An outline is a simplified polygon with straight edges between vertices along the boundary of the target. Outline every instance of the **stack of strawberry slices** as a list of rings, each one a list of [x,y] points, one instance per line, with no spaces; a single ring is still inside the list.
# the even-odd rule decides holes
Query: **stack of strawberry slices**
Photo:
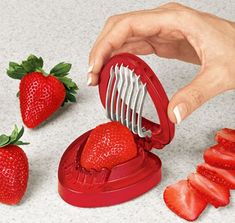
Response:
[[[196,169],[196,173],[191,173],[188,177],[188,179],[182,180],[167,187],[164,192],[164,200],[169,209],[170,209],[179,216],[189,221],[193,221],[196,220],[206,207],[209,203],[210,204],[217,208],[228,205],[230,201],[230,190],[235,189],[235,130],[225,128],[216,133],[215,140],[219,143],[207,149],[204,151],[204,159],[205,163],[199,164]]]

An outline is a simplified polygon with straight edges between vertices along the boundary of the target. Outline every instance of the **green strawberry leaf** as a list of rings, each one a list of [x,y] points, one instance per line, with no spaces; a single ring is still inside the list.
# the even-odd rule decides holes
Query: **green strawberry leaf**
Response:
[[[67,91],[66,96],[68,101],[72,102],[76,102],[76,97],[72,94],[71,94],[68,92]]]
[[[18,135],[18,128],[15,124],[15,127],[10,136],[10,141],[15,141]]]
[[[27,60],[31,62],[32,65],[36,68],[42,68],[43,66],[43,60],[40,56],[38,59],[35,55],[30,55]]]
[[[68,89],[71,94],[76,94],[77,92],[76,93],[77,88],[76,90],[74,89],[70,89],[72,88]]]
[[[26,61],[22,61],[22,66],[27,73],[33,72],[37,70],[35,69],[42,68],[43,64],[43,61],[41,57],[39,58],[35,57],[37,56],[31,55],[27,58],[27,60]]]
[[[26,145],[30,143],[19,141],[19,140],[22,136],[24,132],[24,128],[22,127],[20,131],[19,131],[17,126],[15,124],[15,127],[10,136],[8,136],[4,134],[0,136],[0,148],[3,147],[7,146],[8,145]]]
[[[7,71],[8,76],[14,79],[20,79],[24,78],[22,77],[28,73],[36,71],[38,69],[42,69],[43,65],[43,61],[41,57],[39,57],[39,58],[33,55],[31,55],[27,58],[28,59],[21,62],[23,63],[19,64],[14,62],[10,62],[9,65],[9,67]]]
[[[13,144],[15,145],[27,145],[31,143],[26,142],[18,141]]]
[[[0,147],[1,147],[5,145],[10,141],[10,137],[4,134],[0,135]]]
[[[50,74],[57,78],[60,82],[62,82],[66,90],[66,96],[62,105],[62,107],[65,103],[70,102],[76,102],[76,96],[78,88],[77,84],[76,84],[71,78],[67,77],[68,73],[70,70],[72,65],[68,63],[62,62],[58,64],[53,68],[51,69]]]
[[[58,77],[59,80],[64,84],[67,89],[71,89],[78,90],[78,88],[75,82],[73,82],[71,78],[65,77]]]
[[[57,77],[63,77],[67,75],[68,75],[68,74],[70,70],[72,65],[68,63],[62,62],[58,64],[53,68],[51,69],[50,74],[51,74]]]
[[[16,63],[12,62],[10,62],[9,65],[9,67],[7,71],[8,76],[14,79],[20,79],[27,73],[24,68],[20,65]]]
[[[22,127],[20,131],[19,131],[17,136],[15,140],[16,141],[17,141],[22,137],[24,132],[24,128]]]
[[[23,126],[19,132],[18,129],[16,125],[15,124],[15,128],[12,133],[10,137],[11,144],[13,144],[17,143],[19,139],[23,136],[24,130]]]

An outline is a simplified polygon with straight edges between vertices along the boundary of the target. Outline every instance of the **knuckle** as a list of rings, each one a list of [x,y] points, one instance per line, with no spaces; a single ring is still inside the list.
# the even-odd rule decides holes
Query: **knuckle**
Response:
[[[163,5],[163,6],[171,8],[184,8],[184,5],[181,4],[176,2],[170,2]]]
[[[106,20],[106,24],[108,24],[112,25],[117,21],[120,16],[118,15],[113,15],[107,18],[109,19]]]
[[[123,23],[130,23],[130,22],[133,16],[134,18],[134,15],[133,15],[131,16],[127,16],[120,19],[119,21]]]
[[[194,19],[196,15],[196,13],[194,11],[186,9],[181,9],[183,10],[179,10],[175,11],[176,16],[183,21],[189,21],[194,20]]]
[[[178,18],[182,20],[182,22],[184,22],[188,20],[191,21],[191,19],[194,19],[198,14],[199,16],[199,12],[193,9],[176,2],[171,2],[162,6],[162,8],[169,9],[174,17],[174,18]]]
[[[116,24],[121,27],[124,27],[129,25],[130,24],[135,20],[135,16],[133,14],[132,16],[128,16],[120,18],[118,22]]]

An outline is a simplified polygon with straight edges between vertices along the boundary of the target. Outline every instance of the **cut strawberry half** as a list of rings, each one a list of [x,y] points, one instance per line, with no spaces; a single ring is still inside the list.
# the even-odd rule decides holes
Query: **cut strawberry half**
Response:
[[[231,189],[235,189],[235,170],[228,170],[212,166],[206,163],[203,163],[197,166],[197,172],[207,178],[215,182],[223,185],[226,186]]]
[[[225,149],[221,144],[217,144],[217,145],[211,147],[204,151],[204,158],[205,162],[213,166],[222,168],[227,169],[235,169],[235,153],[232,152]]]
[[[193,173],[189,175],[188,178],[190,184],[208,203],[212,204],[216,208],[220,206],[225,206],[230,203],[229,202],[230,193],[228,188],[219,184],[216,183],[197,173]]]
[[[217,132],[217,133],[215,137],[215,139],[218,143],[223,144],[225,148],[235,153],[235,130],[227,128],[224,128]]]
[[[207,205],[207,202],[198,195],[196,191],[194,191],[192,187],[189,185],[187,180],[182,180],[178,182],[169,186],[167,186],[164,192],[163,197],[166,204],[169,209],[182,218],[183,218],[189,221],[193,221],[197,219],[200,215]]]

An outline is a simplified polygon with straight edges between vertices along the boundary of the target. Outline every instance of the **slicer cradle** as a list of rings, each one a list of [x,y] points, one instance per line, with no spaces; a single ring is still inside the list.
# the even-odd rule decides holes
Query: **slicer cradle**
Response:
[[[137,156],[132,159],[117,165],[110,169],[104,167],[101,171],[91,170],[87,170],[80,165],[80,158],[85,144],[92,130],[90,130],[77,138],[66,150],[61,159],[58,172],[58,189],[61,197],[70,204],[81,207],[96,207],[107,206],[121,203],[135,198],[148,191],[159,183],[161,179],[161,161],[158,156],[150,151],[153,148],[161,149],[172,140],[174,133],[174,124],[169,121],[167,114],[168,98],[160,82],[155,74],[147,64],[139,58],[132,54],[124,53],[111,57],[101,70],[99,84],[99,92],[101,101],[106,111],[107,117],[111,120],[120,122],[131,130],[134,134],[134,138],[138,148]],[[159,124],[153,122],[142,116],[143,108],[147,92],[150,97],[159,118]]]

